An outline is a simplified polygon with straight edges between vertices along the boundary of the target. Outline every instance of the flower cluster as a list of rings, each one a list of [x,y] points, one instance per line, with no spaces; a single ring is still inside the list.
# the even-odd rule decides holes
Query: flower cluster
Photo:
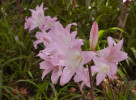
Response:
[[[81,85],[81,90],[84,85],[90,86],[89,76],[89,72],[87,68],[86,68],[82,66],[86,64],[93,60],[94,64],[95,65],[91,67],[93,74],[97,74],[96,79],[96,83],[98,86],[107,75],[111,78],[115,78],[115,75],[117,71],[117,66],[118,62],[123,60],[127,58],[127,53],[120,51],[122,47],[123,41],[123,39],[120,41],[115,45],[114,46],[115,42],[112,38],[113,37],[108,37],[108,47],[104,49],[99,51],[95,51],[95,48],[97,44],[98,38],[98,26],[96,22],[93,23],[90,34],[90,51],[82,51],[81,47],[84,43],[84,39],[76,39],[77,31],[77,29],[71,32],[70,29],[71,29],[71,25],[75,25],[76,27],[76,23],[69,24],[65,27],[63,27],[61,23],[58,21],[56,17],[52,18],[50,16],[46,16],[45,17],[44,12],[47,8],[43,8],[43,4],[42,2],[41,6],[37,6],[35,10],[29,10],[32,12],[32,16],[28,18],[26,18],[25,29],[29,29],[30,32],[36,28],[40,29],[39,33],[38,31],[35,36],[37,39],[34,43],[34,47],[37,48],[38,43],[43,43],[45,47],[44,50],[41,50],[38,55],[43,60],[40,64],[40,69],[43,69],[42,79],[49,73],[53,72],[52,73],[51,77],[52,83],[56,84],[60,77],[60,85],[64,85],[69,82],[72,77],[74,76],[74,81],[77,82],[82,82]]]

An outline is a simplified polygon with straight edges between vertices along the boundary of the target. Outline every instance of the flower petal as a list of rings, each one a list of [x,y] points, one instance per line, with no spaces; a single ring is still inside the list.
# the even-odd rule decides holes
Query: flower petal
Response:
[[[82,52],[83,60],[83,65],[91,61],[96,54],[95,52],[91,51],[84,51]]]
[[[109,47],[113,47],[113,45],[115,42],[112,37],[108,36],[110,37],[107,38]]]
[[[59,77],[62,73],[62,68],[64,67],[59,67],[57,66],[53,71],[51,77],[52,83],[55,84],[58,82]]]
[[[77,70],[72,70],[72,72],[69,68],[68,70],[68,67],[65,67],[63,70],[63,72],[61,76],[60,82],[60,86],[61,84],[62,86],[69,82],[72,77],[76,71]]]
[[[99,73],[98,73],[96,77],[96,84],[97,86],[103,81],[106,76],[105,74]]]

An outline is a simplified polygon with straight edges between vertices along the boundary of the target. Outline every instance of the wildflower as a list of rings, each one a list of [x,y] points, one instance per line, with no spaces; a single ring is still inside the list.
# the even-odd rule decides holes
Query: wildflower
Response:
[[[25,29],[29,29],[29,31],[30,31],[38,27],[42,30],[43,29],[43,25],[44,25],[46,18],[45,20],[44,11],[45,10],[48,8],[43,8],[43,4],[42,2],[41,6],[37,6],[36,9],[37,10],[30,9],[31,13],[32,13],[32,17],[27,18],[26,16],[26,20],[25,18],[26,22],[24,27]]]
[[[62,68],[64,67],[60,66],[53,66],[51,62],[50,64],[50,61],[46,60],[40,63],[40,69],[43,69],[44,70],[42,74],[42,79],[49,73],[52,71],[51,79],[53,84],[55,84],[59,81],[58,80],[62,73]]]
[[[49,16],[45,16],[45,20],[46,18],[44,25],[44,30],[47,31],[49,29],[51,29],[55,27],[55,25],[57,18],[56,17],[52,18]]]
[[[65,67],[63,70],[63,72],[60,80],[60,84],[62,85],[66,84],[77,71],[78,70],[82,68],[84,64],[85,64],[92,60],[93,58],[96,54],[95,52],[89,51],[80,51],[77,49],[78,50],[71,49],[67,50],[65,54],[67,55],[63,56],[61,61],[63,65],[64,63]]]
[[[43,42],[46,48],[39,53],[38,55],[43,59],[44,59],[44,63],[50,62],[50,65],[47,66],[51,68],[48,68],[46,67],[43,73],[42,78],[48,73],[55,70],[59,70],[59,67],[62,71],[62,73],[61,75],[59,74],[61,76],[60,80],[60,84],[63,85],[70,81],[70,80],[74,74],[75,74],[77,70],[82,68],[82,66],[90,61],[91,59],[97,54],[91,51],[82,51],[81,48],[82,43],[83,45],[83,40],[81,39],[75,39],[75,38],[77,34],[77,30],[76,30],[71,33],[70,30],[71,25],[75,25],[74,23],[72,24],[67,25],[65,29],[59,22],[55,22],[57,23],[54,23],[54,27],[50,29],[47,33],[45,32],[41,32],[43,33],[38,32],[37,35],[36,34],[38,40],[34,43],[36,43],[35,46],[39,43]],[[43,66],[43,64],[41,65],[40,63],[40,66]],[[48,42],[46,41],[49,40]],[[58,79],[57,77],[56,80]]]
[[[97,73],[96,80],[96,85],[98,85],[103,81],[106,76],[110,76],[109,77],[114,79],[115,78],[114,75],[116,74],[117,70],[117,64],[110,63],[106,63],[102,61],[99,59],[94,59],[93,58],[95,65],[91,67],[93,73]]]
[[[108,39],[108,45],[110,45],[106,48],[97,52],[98,56],[102,59],[108,61],[106,62],[117,63],[124,60],[128,58],[127,53],[126,53],[122,51],[120,51],[122,47],[123,43],[123,39],[121,40],[114,46],[115,41],[111,38],[113,37],[108,37],[107,41]]]
[[[94,60],[93,58],[95,65],[90,68],[92,68],[92,72],[94,73],[98,73],[96,77],[96,82],[97,80],[96,84],[99,85],[106,76],[108,76],[113,79],[115,78],[115,74],[117,73],[117,66],[118,62],[122,61],[126,59],[127,59],[128,56],[126,55],[128,54],[122,51],[120,51],[122,47],[123,43],[123,39],[120,41],[114,46],[112,45],[116,42],[110,37],[108,37],[108,43],[110,45],[106,48],[97,52],[97,57],[94,57]]]

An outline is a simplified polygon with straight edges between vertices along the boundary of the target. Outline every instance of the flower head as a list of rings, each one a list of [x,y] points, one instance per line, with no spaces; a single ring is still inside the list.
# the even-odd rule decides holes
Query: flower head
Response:
[[[92,72],[97,73],[98,73],[96,77],[96,82],[97,80],[96,84],[99,85],[103,80],[106,76],[110,76],[109,77],[114,79],[115,77],[116,72],[117,74],[117,66],[118,62],[122,61],[126,59],[127,59],[128,56],[126,55],[128,54],[122,51],[120,51],[122,47],[123,43],[123,39],[120,41],[114,46],[115,41],[110,37],[108,37],[108,45],[110,45],[106,48],[97,52],[97,57],[93,57],[95,58],[93,59],[95,64],[96,65],[92,66]]]
[[[37,10],[30,9],[31,13],[32,13],[32,17],[27,18],[26,16],[26,20],[25,18],[26,22],[24,27],[25,29],[29,29],[29,31],[30,31],[38,27],[39,27],[42,31],[45,20],[44,11],[45,10],[48,8],[43,8],[43,4],[42,2],[41,6],[37,6],[36,9]]]
[[[124,60],[128,58],[127,53],[126,53],[122,51],[121,50],[123,43],[123,39],[120,41],[114,46],[115,41],[114,41],[112,37],[108,37],[107,41],[108,39],[108,45],[110,45],[106,48],[97,52],[98,56],[102,59],[107,61],[108,62],[117,63]]]

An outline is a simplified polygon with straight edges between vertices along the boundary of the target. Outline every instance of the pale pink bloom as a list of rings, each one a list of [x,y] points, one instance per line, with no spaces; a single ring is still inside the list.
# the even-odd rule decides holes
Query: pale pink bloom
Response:
[[[44,25],[44,29],[45,31],[49,29],[51,29],[55,27],[55,25],[57,18],[56,17],[52,18],[49,16],[45,16],[45,20],[46,18]]]
[[[36,9],[37,10],[30,9],[30,10],[32,13],[32,17],[27,18],[27,16],[25,20],[26,20],[24,28],[26,29],[30,29],[28,30],[30,31],[38,27],[39,28],[42,30],[43,29],[43,25],[44,25],[46,18],[45,20],[44,11],[45,10],[48,8],[43,8],[43,4],[42,2],[41,6],[37,6]]]
[[[46,32],[40,33],[41,32],[37,33],[39,35],[36,35],[38,39],[36,43],[37,46],[37,43],[41,43],[42,41],[46,47],[45,49],[41,51],[38,55],[39,56],[43,59],[45,60],[44,63],[47,62],[47,58],[50,63],[50,69],[46,68],[43,73],[42,78],[46,76],[45,75],[53,70],[55,70],[56,66],[61,66],[62,69],[65,65],[65,67],[61,76],[60,83],[62,85],[66,84],[71,78],[75,73],[78,67],[81,68],[82,65],[90,61],[92,58],[96,53],[92,52],[85,52],[81,53],[81,46],[83,41],[80,39],[75,39],[76,33],[76,31],[75,31],[70,34],[70,29],[68,29],[68,27],[70,28],[70,25],[65,28],[63,28],[63,26],[58,23],[54,23],[58,25],[53,28],[54,29],[49,30],[48,35],[47,35],[44,34],[48,34]],[[50,40],[50,41],[51,42],[44,41],[44,39],[46,40]],[[47,39],[47,38],[49,35],[50,39],[49,38]],[[84,58],[81,57],[84,56]]]
[[[42,77],[43,78],[49,73],[52,71],[57,74],[52,74],[55,75],[56,75],[55,81],[53,81],[53,76],[52,79],[53,83],[56,83],[58,80],[59,76],[61,76],[60,80],[60,84],[63,85],[70,81],[70,80],[77,70],[82,68],[82,66],[92,60],[96,53],[95,53],[91,51],[81,51],[81,45],[83,45],[83,40],[81,39],[75,39],[75,38],[77,34],[77,30],[76,30],[72,32],[70,30],[71,25],[76,25],[75,23],[67,25],[65,29],[59,22],[55,22],[55,19],[52,24],[55,26],[49,27],[46,29],[51,29],[47,32],[43,31],[44,32],[37,32],[36,37],[38,39],[34,44],[36,48],[37,46],[37,44],[42,43],[45,45],[45,49],[41,51],[38,55],[39,56],[44,60],[40,65],[42,70],[43,68],[44,70]]]
[[[101,83],[106,76],[106,75],[109,76],[109,77],[114,79],[115,77],[116,72],[117,74],[117,66],[118,62],[122,61],[128,58],[127,53],[126,53],[122,51],[120,51],[122,47],[123,43],[123,39],[120,41],[114,46],[115,41],[110,37],[108,37],[108,45],[110,45],[106,48],[97,52],[97,57],[93,57],[95,58],[93,59],[95,64],[95,66],[92,66],[92,72],[96,73],[94,72],[97,72],[98,73],[96,77],[97,82],[96,83],[98,86]]]
[[[89,76],[88,68],[86,68],[82,67],[81,69],[77,70],[76,75],[74,77],[74,81],[77,82],[81,82],[82,81],[80,88],[81,91],[84,85],[85,85],[89,87],[90,87],[90,83]]]
[[[96,80],[96,85],[98,85],[103,81],[106,76],[110,76],[109,77],[114,79],[115,78],[114,75],[116,74],[117,70],[117,64],[110,63],[106,63],[102,61],[98,58],[97,59],[93,59],[95,64],[95,65],[91,67],[93,73],[97,73]]]
[[[42,80],[48,73],[52,72],[51,78],[52,82],[52,83],[56,84],[57,83],[59,78],[62,74],[62,72],[63,66],[60,66],[59,61],[58,51],[57,53],[53,47],[52,45],[51,47],[47,47],[49,48],[43,50],[39,52],[38,56],[44,60],[44,61],[40,63],[40,69],[43,69],[44,70],[42,74]]]
[[[70,28],[71,24],[70,24],[65,28],[58,22],[56,23],[55,23],[54,27],[55,25],[55,27],[49,31],[52,36],[51,36],[53,41],[59,45],[64,48],[81,48],[81,45],[83,45],[83,40],[81,39],[75,39],[75,38],[77,34],[77,30],[73,31],[75,32],[70,32]]]
[[[50,69],[46,68],[46,70],[44,70],[42,77],[42,79],[45,75],[53,70],[55,70],[56,67],[58,71],[58,67],[55,66],[61,66],[61,68],[64,67],[64,68],[61,75],[60,82],[61,85],[65,85],[68,81],[69,82],[72,77],[76,72],[77,70],[82,68],[83,65],[87,63],[91,60],[93,59],[93,58],[96,54],[95,52],[89,51],[82,51],[78,49],[72,48],[70,46],[69,50],[68,48],[64,48],[59,45],[55,45],[53,46],[52,44],[50,45],[47,45],[47,48],[46,48],[43,50],[38,54],[41,58],[45,60],[44,64],[46,61],[47,63],[47,59],[50,63],[50,66],[48,65],[47,67],[51,67],[49,68]],[[48,46],[49,46],[51,47],[49,48]],[[59,77],[58,75],[57,77]],[[56,51],[53,51],[54,50]]]
[[[57,44],[55,43],[49,43],[44,50],[41,50],[38,55],[39,57],[45,60],[47,60],[47,59],[51,62],[53,66],[60,66],[61,65],[60,62],[60,58],[63,54],[64,55],[63,49]]]
[[[60,66],[53,66],[51,62],[50,64],[50,61],[46,60],[40,63],[40,69],[43,69],[44,70],[42,74],[42,79],[49,73],[52,71],[51,79],[53,84],[55,84],[59,81],[58,80],[62,73],[62,68],[64,67]]]
[[[98,26],[96,22],[94,22],[91,29],[90,36],[90,50],[95,50],[96,44],[97,46],[98,38],[98,32],[99,34],[98,30]]]
[[[65,55],[63,56],[61,62],[63,66],[64,64],[65,68],[64,67],[63,71],[60,81],[60,85],[63,85],[70,81],[70,80],[72,77],[77,71],[78,70],[82,68],[84,64],[85,64],[92,60],[93,58],[96,54],[95,52],[89,51],[81,51],[77,49],[76,50],[72,49],[69,49],[65,51]]]
[[[123,43],[123,39],[121,40],[114,46],[115,41],[114,41],[112,37],[108,37],[107,41],[108,39],[108,45],[110,45],[106,48],[97,52],[97,55],[102,59],[107,61],[108,62],[117,63],[124,60],[128,58],[127,53],[126,53],[122,51],[120,51],[122,47]]]

